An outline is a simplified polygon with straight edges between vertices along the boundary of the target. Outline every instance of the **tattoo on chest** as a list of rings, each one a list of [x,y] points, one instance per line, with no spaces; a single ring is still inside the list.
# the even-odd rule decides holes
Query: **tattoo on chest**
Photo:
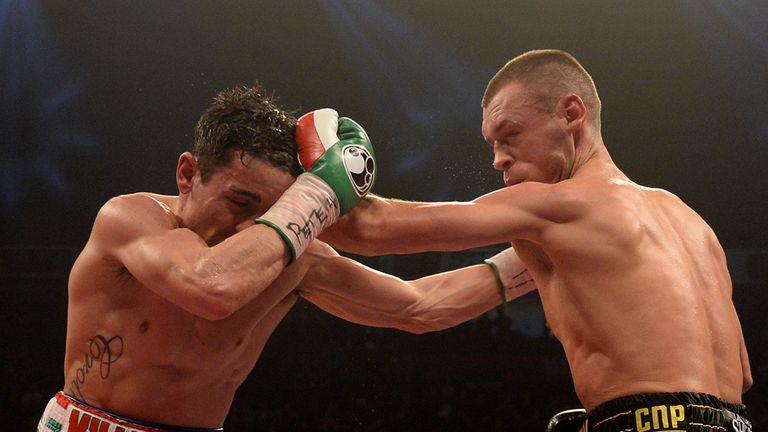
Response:
[[[88,347],[81,366],[76,371],[75,377],[71,382],[69,388],[70,393],[77,398],[85,402],[88,402],[83,395],[81,388],[92,375],[91,373],[94,368],[98,369],[98,374],[101,379],[107,379],[110,375],[112,364],[116,362],[121,356],[124,348],[123,339],[120,335],[109,338],[102,335],[96,335],[89,340]]]

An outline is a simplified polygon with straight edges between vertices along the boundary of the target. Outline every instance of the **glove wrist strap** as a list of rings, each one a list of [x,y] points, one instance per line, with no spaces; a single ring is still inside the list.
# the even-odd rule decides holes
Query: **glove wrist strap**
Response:
[[[513,249],[509,248],[492,257],[483,261],[489,265],[494,274],[499,285],[501,295],[503,302],[508,302],[527,293],[536,289],[536,286],[527,269],[517,256]]]
[[[291,253],[291,262],[298,258],[315,238],[326,228],[332,224],[338,219],[340,212],[339,202],[333,190],[327,183],[311,172],[299,175],[293,185],[287,189],[274,205],[260,217],[256,219],[256,223],[264,224],[274,228],[286,243]]]

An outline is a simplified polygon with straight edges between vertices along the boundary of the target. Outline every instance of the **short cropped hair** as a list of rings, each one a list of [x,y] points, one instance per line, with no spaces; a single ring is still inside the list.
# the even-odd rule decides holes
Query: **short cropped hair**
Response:
[[[575,93],[583,100],[588,109],[592,123],[599,129],[600,122],[601,103],[593,79],[583,66],[570,54],[564,51],[551,49],[529,51],[509,60],[494,76],[489,82],[480,104],[485,109],[491,100],[503,87],[512,82],[520,82],[529,94],[528,96],[543,109],[548,112],[552,111],[559,100],[568,93]]]
[[[278,105],[275,97],[266,96],[260,83],[256,83],[253,87],[239,86],[222,91],[215,96],[212,104],[201,116],[195,128],[192,150],[198,161],[203,182],[207,181],[216,169],[229,164],[236,154],[242,162],[245,154],[262,160],[288,172],[295,177],[302,172],[298,160],[295,141],[296,118]]]

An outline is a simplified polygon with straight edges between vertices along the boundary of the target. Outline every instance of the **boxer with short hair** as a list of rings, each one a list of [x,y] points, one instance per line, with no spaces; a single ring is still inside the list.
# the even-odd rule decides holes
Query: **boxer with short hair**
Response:
[[[340,255],[314,237],[368,194],[375,177],[374,151],[366,133],[358,124],[327,109],[296,119],[256,88],[237,87],[220,93],[197,124],[192,151],[181,154],[176,170],[178,197],[141,192],[112,198],[99,210],[89,239],[70,272],[64,389],[52,398],[39,423],[38,431],[179,431],[220,430],[237,389],[253,368],[271,333],[301,296],[330,313],[356,323],[419,333],[447,328],[484,313],[502,302],[500,291],[509,300],[534,289],[533,282],[514,279],[524,269],[511,248],[481,264],[409,281],[378,272]],[[302,132],[301,167],[298,162],[294,130]]]
[[[335,247],[364,255],[463,249],[510,241],[537,284],[548,326],[564,347],[578,397],[589,414],[589,431],[628,430],[610,418],[629,411],[642,431],[666,430],[673,423],[677,430],[732,429],[731,418],[747,431],[748,424],[741,406],[742,395],[753,383],[741,326],[732,299],[732,287],[724,252],[714,232],[694,210],[668,191],[640,186],[632,181],[614,164],[601,136],[601,104],[592,77],[572,55],[559,50],[537,50],[524,53],[505,64],[490,81],[481,103],[483,112],[482,133],[494,156],[493,167],[502,173],[506,187],[468,202],[418,203],[371,196],[323,236]],[[711,414],[703,420],[694,406],[705,406]]]

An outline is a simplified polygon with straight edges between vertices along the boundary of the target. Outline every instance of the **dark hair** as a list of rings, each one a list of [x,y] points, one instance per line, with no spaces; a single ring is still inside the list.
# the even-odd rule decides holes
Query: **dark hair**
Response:
[[[296,117],[276,104],[277,99],[265,95],[261,85],[257,83],[252,87],[240,86],[222,91],[215,96],[212,104],[201,116],[195,129],[192,153],[197,157],[203,182],[207,181],[217,168],[228,164],[238,152],[241,163],[245,154],[261,159],[296,176],[303,171],[298,162],[295,140]]]

